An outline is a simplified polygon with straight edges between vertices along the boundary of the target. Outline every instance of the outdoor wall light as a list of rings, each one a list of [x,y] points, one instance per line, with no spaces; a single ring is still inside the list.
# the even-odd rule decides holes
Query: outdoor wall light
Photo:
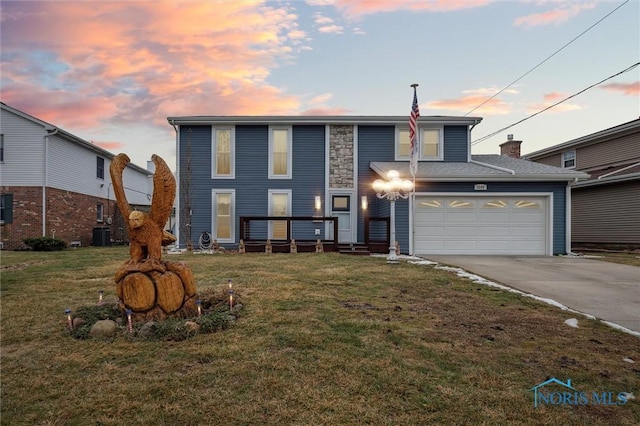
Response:
[[[319,211],[321,208],[321,197],[319,196],[315,196],[315,209]]]
[[[362,210],[367,210],[368,208],[368,200],[367,196],[362,196],[361,199],[361,206]]]
[[[378,179],[373,182],[373,188],[376,192],[378,198],[390,201],[390,241],[389,254],[387,258],[387,263],[397,263],[398,261],[395,244],[395,202],[399,199],[407,199],[414,186],[412,181],[405,179],[401,179],[398,171],[394,170],[387,171],[386,180]]]

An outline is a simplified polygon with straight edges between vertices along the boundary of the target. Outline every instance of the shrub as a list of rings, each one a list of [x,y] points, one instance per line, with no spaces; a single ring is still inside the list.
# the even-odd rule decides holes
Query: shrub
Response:
[[[22,241],[34,251],[53,251],[64,250],[66,247],[66,242],[62,240],[50,237],[40,237],[36,238],[27,238]]]

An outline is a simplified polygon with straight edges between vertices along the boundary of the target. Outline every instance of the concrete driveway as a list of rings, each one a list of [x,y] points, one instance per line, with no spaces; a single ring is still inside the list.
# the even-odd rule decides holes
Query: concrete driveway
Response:
[[[622,326],[636,332],[640,332],[640,268],[591,259],[572,257],[500,256],[477,256],[433,255],[426,258],[444,265],[457,266],[467,271],[484,277],[490,280],[540,297],[552,299],[570,308]]]

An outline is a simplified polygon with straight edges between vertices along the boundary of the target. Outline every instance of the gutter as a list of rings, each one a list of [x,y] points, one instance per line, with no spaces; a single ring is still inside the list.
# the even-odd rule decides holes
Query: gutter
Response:
[[[600,176],[597,179],[599,180],[613,175],[629,169],[640,165],[640,161],[639,163],[632,164],[626,167],[611,172]]]
[[[48,161],[49,141],[49,137],[55,135],[59,132],[59,128],[45,126],[45,131],[48,132],[43,135],[44,148],[44,171],[42,191],[42,236],[46,236],[47,209],[46,206],[46,189],[48,185]]]

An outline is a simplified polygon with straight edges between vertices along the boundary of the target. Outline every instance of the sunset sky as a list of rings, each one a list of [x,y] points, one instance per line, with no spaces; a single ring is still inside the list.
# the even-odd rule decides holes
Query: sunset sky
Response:
[[[418,94],[421,115],[483,116],[483,122],[472,131],[473,141],[484,137],[636,64],[640,59],[640,0],[565,1],[551,0],[348,0],[109,1],[0,1],[1,6],[1,101],[116,153],[125,151],[135,163],[144,167],[153,153],[163,156],[175,170],[175,134],[166,117],[189,115],[404,115],[409,116],[412,98],[411,83],[419,83]],[[473,145],[473,154],[497,153],[509,133],[523,142],[522,153],[531,152],[638,118],[640,114],[640,67],[636,67],[504,132]],[[517,79],[515,83],[476,110],[479,105]]]

